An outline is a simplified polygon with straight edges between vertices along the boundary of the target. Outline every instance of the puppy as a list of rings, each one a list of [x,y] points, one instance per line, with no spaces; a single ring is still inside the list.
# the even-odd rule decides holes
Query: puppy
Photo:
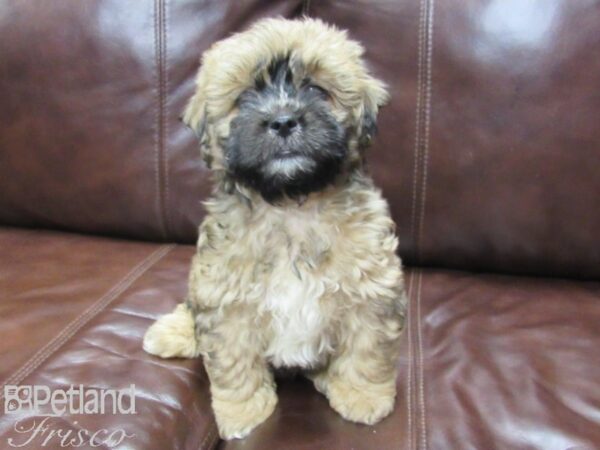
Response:
[[[149,327],[144,339],[144,350],[159,357],[202,357],[211,383],[212,404],[221,437],[226,439],[243,437],[272,414],[277,401],[272,368],[302,368],[337,412],[350,421],[372,425],[393,411],[397,360],[406,307],[400,261],[396,254],[397,240],[387,204],[365,170],[364,153],[374,133],[377,110],[389,98],[384,85],[369,74],[362,60],[363,49],[343,32],[318,20],[265,19],[245,31],[217,43],[204,54],[194,93],[184,112],[183,121],[197,133],[204,160],[214,175],[214,192],[208,202],[191,268],[187,301]]]

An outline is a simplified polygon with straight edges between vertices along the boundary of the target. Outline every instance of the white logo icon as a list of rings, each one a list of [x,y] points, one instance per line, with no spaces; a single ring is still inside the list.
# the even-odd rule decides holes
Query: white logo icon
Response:
[[[32,399],[33,395],[33,391],[32,386],[25,386],[5,385],[4,388],[5,408],[4,410],[5,414],[26,410],[30,410],[33,409]]]

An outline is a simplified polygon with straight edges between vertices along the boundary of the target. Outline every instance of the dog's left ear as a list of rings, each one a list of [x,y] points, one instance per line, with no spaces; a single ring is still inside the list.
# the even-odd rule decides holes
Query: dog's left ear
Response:
[[[363,109],[359,125],[359,137],[358,141],[360,149],[363,150],[369,146],[377,130],[377,116],[379,108],[388,102],[389,98],[389,94],[386,85],[381,81],[371,77],[367,77],[364,84],[363,103]]]

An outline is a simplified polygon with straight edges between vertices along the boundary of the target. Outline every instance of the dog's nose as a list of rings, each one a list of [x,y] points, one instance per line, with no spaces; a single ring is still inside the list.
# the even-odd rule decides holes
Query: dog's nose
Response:
[[[292,116],[288,115],[284,115],[277,117],[270,122],[269,128],[278,134],[279,136],[286,137],[290,135],[298,125],[298,121]]]

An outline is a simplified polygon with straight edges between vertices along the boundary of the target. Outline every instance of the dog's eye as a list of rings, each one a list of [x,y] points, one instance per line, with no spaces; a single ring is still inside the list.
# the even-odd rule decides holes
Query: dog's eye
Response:
[[[329,92],[325,89],[315,84],[309,84],[305,87],[309,93],[321,96],[324,98],[328,98],[329,96]]]

